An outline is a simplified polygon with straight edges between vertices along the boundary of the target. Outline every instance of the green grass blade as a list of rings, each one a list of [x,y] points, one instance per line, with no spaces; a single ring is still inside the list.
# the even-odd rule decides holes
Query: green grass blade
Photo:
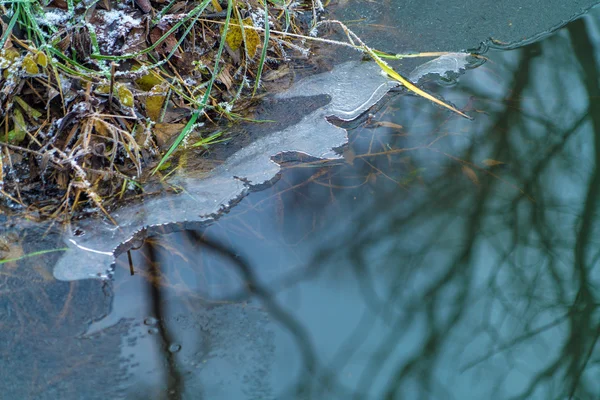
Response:
[[[190,147],[195,147],[206,146],[223,142],[230,140],[228,138],[224,138],[220,139],[218,138],[223,135],[224,131],[219,131],[205,138],[203,138],[197,142],[191,145]]]
[[[167,160],[190,132],[209,100],[213,85],[219,73],[219,65],[224,47],[231,17],[233,4],[233,0],[229,0],[228,3],[227,14],[223,30],[221,34],[221,38],[218,50],[215,59],[215,63],[210,80],[198,109],[192,114],[192,116],[182,131],[178,136],[167,152],[162,158],[157,166],[152,173],[153,176]]]
[[[2,49],[5,43],[10,36],[18,18],[19,13],[18,10],[14,10],[14,14],[9,22],[8,26],[2,37],[1,39],[0,37],[0,50]]]
[[[157,24],[163,17],[173,6],[178,0],[171,0],[169,4],[162,9],[152,21],[153,26]]]
[[[183,140],[190,132],[193,126],[196,122],[200,114],[200,110],[196,110],[192,115],[190,119],[182,131],[178,136],[174,142],[162,158],[157,166],[152,173],[153,176],[163,165],[177,148]]]
[[[67,251],[70,249],[68,248],[59,248],[57,249],[43,250],[30,253],[17,257],[13,258],[0,260],[0,265],[3,264],[11,262],[18,261],[23,259],[50,253],[62,251]]]

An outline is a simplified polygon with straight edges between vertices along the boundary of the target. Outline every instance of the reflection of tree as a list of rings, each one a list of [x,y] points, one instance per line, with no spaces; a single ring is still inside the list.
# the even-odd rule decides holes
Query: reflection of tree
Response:
[[[586,29],[591,20],[578,20],[556,36],[518,51],[492,56],[492,62],[444,94],[463,92],[457,103],[472,95],[470,111],[486,110],[470,125],[420,102],[402,96],[377,113],[371,125],[353,132],[348,158],[353,165],[325,167],[320,162],[289,166],[273,189],[250,197],[202,235],[191,231],[185,235],[196,248],[211,249],[242,277],[249,289],[229,298],[240,302],[252,295],[261,299],[266,310],[296,336],[305,367],[291,398],[437,398],[510,398],[521,399],[596,398],[600,393],[593,375],[600,359],[596,346],[600,327],[596,296],[598,251],[596,214],[600,175],[595,166],[600,165],[600,90],[592,43]],[[357,284],[364,310],[339,310],[358,314],[355,329],[339,339],[339,346],[329,358],[320,357],[318,327],[300,326],[293,310],[285,309],[276,299],[277,292],[312,279]],[[299,258],[306,267],[278,274],[266,283],[259,276],[261,254],[252,260],[236,255],[244,240],[257,244],[256,254],[268,246],[290,248],[284,262]],[[209,235],[220,227],[231,230],[231,242],[226,246]],[[283,232],[268,232],[257,215],[279,220]],[[500,92],[478,83],[493,73]],[[362,347],[377,330],[377,341],[366,358]],[[349,365],[359,363],[359,372],[350,380],[343,373]],[[391,120],[405,129],[376,127],[376,121]],[[483,164],[482,159],[500,160],[506,165]]]
[[[427,181],[427,189],[413,188],[418,201],[409,201],[411,196],[379,196],[355,217],[348,233],[324,246],[313,265],[330,264],[344,255],[362,286],[373,315],[385,315],[391,329],[371,358],[360,379],[357,399],[377,390],[375,381],[385,374],[387,381],[383,398],[446,398],[455,391],[439,378],[439,368],[451,368],[444,359],[449,351],[457,351],[457,330],[479,340],[486,339],[491,349],[478,355],[468,354],[475,362],[463,362],[463,373],[474,373],[490,367],[489,360],[505,358],[508,370],[523,362],[518,353],[525,347],[547,346],[549,350],[543,365],[537,360],[530,367],[538,372],[527,374],[527,384],[506,390],[508,372],[497,376],[495,396],[523,398],[595,397],[600,393],[585,376],[597,358],[595,348],[600,327],[597,320],[595,287],[592,271],[598,256],[594,238],[598,183],[597,171],[577,162],[579,155],[574,153],[573,139],[590,147],[595,165],[600,165],[598,138],[599,98],[598,77],[584,20],[572,23],[568,31],[583,73],[579,78],[572,70],[569,76],[570,87],[562,87],[552,74],[565,72],[557,67],[543,77],[557,83],[554,91],[542,93],[552,85],[537,88],[541,59],[550,64],[557,55],[572,54],[565,33],[542,44],[522,49],[504,110],[499,110],[473,144],[453,147],[453,134],[445,133],[450,144],[438,140],[433,147],[425,145],[410,153],[419,168],[440,162],[438,155],[449,154],[460,162]],[[456,182],[460,167],[477,165],[483,154],[498,160],[510,160],[509,173],[497,173],[515,182],[535,198],[535,203],[506,183],[487,175],[483,167],[476,169],[481,182],[476,190],[466,188],[467,180]],[[567,100],[580,84],[582,78],[590,103],[583,111],[578,103],[571,105]],[[389,155],[362,165],[366,171],[381,170],[393,176],[385,167],[394,151],[383,151]],[[403,332],[426,320],[421,343],[408,342]],[[412,355],[396,362],[394,350],[407,345],[419,347]],[[553,115],[544,100],[562,99],[560,112]],[[495,322],[493,314],[472,314],[498,308],[504,319],[502,323]],[[350,359],[348,351],[359,346],[355,342],[341,348],[341,360]],[[381,285],[378,274],[386,274],[386,290],[375,289]],[[381,241],[396,238],[396,246],[381,246]],[[406,142],[400,136],[393,148],[406,148]],[[365,327],[360,325],[354,335],[358,338],[365,335]],[[426,270],[430,275],[424,285],[419,274]],[[569,185],[577,185],[578,196],[571,196]],[[557,177],[557,168],[565,161],[569,163]],[[416,151],[435,154],[427,156],[413,155]],[[559,326],[567,331],[564,335],[556,332]],[[485,279],[480,278],[481,269],[487,270]],[[482,93],[477,102],[482,103],[487,100]],[[371,259],[377,251],[377,267]],[[510,335],[504,325],[511,325]],[[541,108],[531,110],[532,103]],[[535,95],[547,96],[536,100]]]
[[[579,20],[559,35],[519,51],[518,63],[495,65],[493,70],[514,75],[502,102],[476,87],[464,90],[478,93],[475,108],[496,108],[492,117],[468,133],[475,137],[469,145],[438,112],[438,132],[407,141],[403,134],[386,136],[392,148],[377,149],[377,133],[366,144],[367,154],[355,156],[353,169],[336,169],[324,176],[312,175],[309,180],[329,188],[319,191],[312,184],[301,190],[294,186],[283,209],[300,208],[326,220],[331,209],[315,211],[316,205],[334,197],[336,206],[348,213],[352,223],[325,244],[310,264],[312,274],[323,273],[320,268],[334,264],[353,271],[369,307],[355,331],[349,335],[332,362],[332,369],[342,369],[369,333],[369,326],[381,317],[390,328],[360,376],[356,399],[382,392],[384,398],[448,398],[454,389],[439,378],[441,368],[450,369],[447,352],[468,353],[453,366],[463,371],[467,384],[477,385],[476,375],[488,369],[496,371],[484,384],[498,389],[488,391],[501,398],[522,398],[597,397],[599,390],[588,377],[597,362],[596,344],[599,327],[597,318],[593,267],[598,258],[594,237],[598,186],[596,169],[588,167],[587,156],[598,166],[598,102],[598,77],[584,20]],[[369,175],[388,182],[375,184],[379,193],[362,205],[343,205],[345,194],[337,188],[346,186],[352,197],[372,181]],[[425,188],[411,185],[408,195],[400,189],[408,167],[428,169]],[[530,371],[516,384],[506,380],[511,369],[531,362]],[[477,172],[480,185],[474,190],[467,179],[459,179],[463,165]],[[396,122],[405,125],[410,136],[425,135],[411,124],[409,113],[401,113]],[[404,332],[423,322],[421,342],[414,343]],[[507,161],[510,165],[490,170],[479,162],[485,158]],[[396,361],[396,349],[405,346],[417,346],[412,356]],[[488,344],[471,351],[470,338]],[[575,56],[584,74],[578,75],[578,67],[568,68]],[[572,97],[583,95],[592,100],[588,104]],[[497,362],[505,362],[504,373],[494,366]],[[409,101],[399,101],[397,108],[411,106]],[[412,121],[424,120],[417,110]],[[385,376],[386,388],[375,382]],[[385,241],[393,241],[395,246],[381,246]],[[535,360],[536,351],[548,352]],[[452,157],[452,163],[444,162],[445,155]],[[378,276],[385,276],[384,290]],[[553,84],[539,84],[542,78]]]
[[[148,254],[148,280],[149,298],[151,301],[152,311],[157,321],[158,334],[156,338],[160,338],[160,346],[166,365],[167,370],[165,374],[168,398],[174,400],[181,399],[183,379],[176,363],[176,356],[173,352],[169,351],[170,346],[175,345],[175,342],[164,319],[164,303],[162,298],[161,281],[161,273],[158,263],[159,262],[154,245],[150,245],[146,246]]]
[[[169,314],[182,311],[181,306],[173,307],[173,298],[168,296],[171,291],[171,295],[180,288],[183,302],[197,296],[202,297],[200,293],[180,287],[184,282],[177,272],[173,272],[171,262],[164,263],[161,255],[162,251],[170,252],[174,250],[168,241],[152,238],[145,243],[141,250],[143,254],[142,263],[133,266],[136,275],[142,275],[145,283],[149,290],[147,299],[149,303],[152,315],[156,318],[157,335],[160,357],[164,362],[164,370],[165,384],[152,388],[137,388],[136,393],[141,390],[146,393],[141,397],[174,399],[187,398],[186,393],[190,393],[189,386],[193,386],[193,399],[212,398],[212,388],[200,388],[197,382],[190,382],[194,377],[181,363],[181,358],[170,352],[168,347],[175,341],[173,332],[182,330]],[[225,299],[205,299],[203,306],[208,307],[240,304],[241,307],[244,302],[255,297],[271,318],[286,328],[295,339],[299,352],[302,356],[302,368],[296,385],[290,388],[290,392],[300,396],[314,375],[317,363],[310,339],[302,326],[275,301],[271,292],[255,275],[252,268],[244,258],[223,244],[198,231],[186,230],[180,236],[195,252],[197,259],[193,265],[198,269],[194,273],[201,277],[205,277],[200,260],[209,253],[211,258],[236,273],[227,276],[232,282],[239,278],[244,282],[244,288],[234,295],[230,295]],[[207,342],[208,336],[227,334],[223,331],[205,331],[202,327],[196,333],[200,342]],[[204,357],[210,358],[216,349],[209,343],[204,346]],[[260,387],[251,390],[252,395],[269,392]],[[184,310],[189,313],[198,313],[193,307]],[[239,354],[240,358],[247,359],[248,354]],[[130,267],[118,266],[128,272]],[[181,268],[184,263],[180,263],[173,268]],[[180,262],[186,257],[180,253]],[[183,347],[193,347],[188,342]],[[257,369],[269,366],[257,365]],[[223,284],[222,278],[219,285]]]

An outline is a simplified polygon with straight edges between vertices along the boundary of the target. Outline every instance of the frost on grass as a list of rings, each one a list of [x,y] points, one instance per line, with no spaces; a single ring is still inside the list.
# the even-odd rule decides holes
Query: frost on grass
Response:
[[[112,10],[108,11],[104,10],[100,10],[97,14],[97,29],[98,41],[102,51],[108,53],[114,51],[115,44],[117,40],[125,37],[130,34],[134,28],[140,28],[142,25],[142,21],[129,15],[125,12],[121,10]],[[138,32],[133,34],[134,38],[132,40],[136,43],[142,35]]]
[[[0,207],[17,208],[38,218],[73,218],[88,207],[111,208],[118,205],[128,181],[135,178],[143,182],[162,160],[168,150],[192,115],[200,115],[198,122],[217,124],[244,117],[262,92],[260,77],[276,80],[291,74],[290,63],[302,56],[308,56],[306,43],[299,38],[276,33],[289,29],[300,35],[319,18],[319,13],[312,13],[312,1],[291,2],[283,7],[281,2],[246,0],[235,3],[231,21],[242,15],[248,26],[263,27],[267,22],[272,29],[268,43],[264,43],[264,35],[249,28],[245,35],[229,26],[231,35],[224,34],[226,13],[222,13],[218,1],[76,1],[0,0],[0,37],[0,131],[7,145],[2,150],[7,162],[1,162],[3,191],[0,195]],[[168,129],[152,129],[154,124],[168,124]],[[89,105],[83,110],[78,104]]]
[[[117,228],[109,222],[91,218],[73,222],[68,233],[63,238],[69,249],[55,266],[54,275],[59,280],[74,280],[107,276],[117,256],[128,250],[149,234],[185,229],[204,222],[209,222],[248,193],[252,187],[269,183],[275,178],[280,169],[279,165],[272,161],[272,157],[283,153],[300,153],[324,159],[339,158],[339,154],[334,150],[347,142],[347,131],[328,122],[327,117],[334,116],[343,120],[355,119],[377,102],[395,85],[378,73],[379,67],[374,63],[350,62],[338,66],[332,71],[301,80],[288,91],[278,96],[280,101],[296,97],[325,95],[331,99],[329,103],[305,116],[300,122],[281,131],[266,135],[234,154],[202,179],[183,176],[174,178],[171,183],[184,189],[180,194],[168,194],[150,199],[142,203],[123,207],[110,214],[118,224]]]
[[[70,14],[66,11],[59,9],[50,9],[52,10],[47,10],[42,14],[36,17],[37,23],[43,26],[56,27],[62,25],[67,22],[71,18]]]

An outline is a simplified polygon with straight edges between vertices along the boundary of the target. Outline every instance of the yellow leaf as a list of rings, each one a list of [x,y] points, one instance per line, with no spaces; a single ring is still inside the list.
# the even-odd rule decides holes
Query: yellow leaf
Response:
[[[152,90],[146,98],[146,103],[145,103],[147,115],[151,120],[156,122],[159,120],[161,113],[165,100],[165,96],[158,91]]]
[[[226,35],[226,42],[232,50],[237,50],[241,45],[243,41],[243,35],[242,37],[241,27],[233,25],[229,25]]]
[[[120,85],[118,88],[117,92],[119,99],[120,103],[124,106],[128,107],[132,107],[134,104],[134,100],[133,93],[124,85]]]
[[[230,25],[226,35],[226,42],[232,50],[236,50],[241,47],[245,36],[245,46],[249,57],[253,58],[260,43],[260,37],[257,31],[253,29],[244,29],[242,34],[242,28],[238,25]],[[243,20],[244,26],[253,27],[252,19],[249,17]]]
[[[219,12],[224,11],[217,0],[212,0],[212,5],[216,12]]]
[[[105,84],[101,84],[96,87],[95,91],[100,94],[109,94],[110,90],[110,85]]]
[[[41,51],[36,54],[35,59],[36,63],[40,66],[44,68],[47,67],[48,63],[48,59],[45,53]]]
[[[32,56],[29,54],[24,57],[22,64],[24,69],[28,74],[33,75],[39,74],[39,68],[37,64],[34,60]]]
[[[159,171],[163,171],[171,167],[172,163],[171,161],[165,161],[158,169]]]
[[[101,120],[95,119],[93,124],[97,135],[105,137],[110,137],[111,135],[106,125]]]
[[[149,72],[151,73],[146,74],[135,80],[136,84],[143,90],[145,91],[149,91],[155,86],[163,82],[163,80],[157,75],[153,72]]]
[[[14,49],[10,48],[12,49],[7,49],[4,51],[3,58],[10,61],[10,62],[14,62],[20,55],[19,52]]]
[[[245,42],[246,50],[248,55],[251,59],[255,56],[257,49],[260,43],[260,37],[257,31],[253,29],[244,29]],[[244,20],[244,26],[253,27],[252,19],[249,17]]]

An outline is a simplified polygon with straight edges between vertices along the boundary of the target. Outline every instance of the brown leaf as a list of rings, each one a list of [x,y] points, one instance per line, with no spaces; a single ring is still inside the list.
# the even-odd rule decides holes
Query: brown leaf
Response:
[[[170,54],[177,45],[178,42],[175,36],[171,34],[161,42],[161,44],[157,47],[157,51],[164,54]],[[171,27],[169,24],[164,26],[156,26],[151,30],[149,35],[150,39],[153,44],[159,41],[161,38]]]
[[[149,13],[152,9],[152,7],[149,0],[135,0],[135,2],[140,9],[145,13]]]
[[[185,124],[181,124],[177,123],[173,124],[165,123],[156,123],[153,132],[156,138],[157,144],[161,150],[166,150],[170,145],[175,137],[177,137],[185,127]]]
[[[183,52],[185,53],[179,54],[179,58],[175,58],[174,62],[177,68],[180,75],[188,75],[195,69],[194,62],[198,59],[197,54],[190,52]]]
[[[490,159],[486,159],[482,161],[483,164],[489,167],[491,167],[505,164],[506,163],[499,161]]]
[[[0,236],[0,260],[2,260],[18,258],[24,255],[24,253],[21,241],[16,235],[10,234]],[[14,261],[5,264],[4,268],[14,268],[18,265]]]
[[[218,77],[218,81],[219,80],[226,86],[228,90],[230,90],[233,84],[233,79],[229,71],[229,68],[225,67],[224,67]]]
[[[392,122],[384,121],[378,121],[373,124],[376,126],[386,127],[388,128],[400,130],[403,129],[403,126]]]
[[[479,181],[477,175],[473,169],[465,165],[462,166],[462,171],[464,175],[468,177],[475,185],[479,185]]]
[[[51,6],[65,10],[69,9],[68,8],[68,4],[66,0],[53,0],[47,5]]]

